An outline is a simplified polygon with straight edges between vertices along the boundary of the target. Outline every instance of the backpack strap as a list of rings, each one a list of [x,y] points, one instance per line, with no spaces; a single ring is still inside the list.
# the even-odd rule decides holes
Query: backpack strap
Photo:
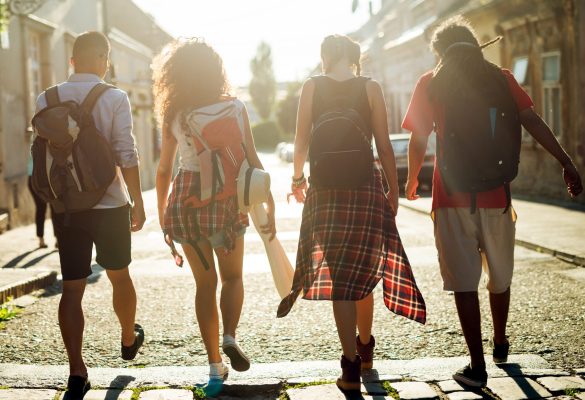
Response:
[[[51,106],[61,103],[61,101],[58,92],[58,86],[56,85],[47,89],[44,93],[46,102],[48,107]]]
[[[97,101],[103,93],[107,90],[115,87],[115,86],[108,84],[100,82],[93,87],[87,95],[83,101],[81,105],[82,108],[89,113],[91,112]]]
[[[506,206],[503,212],[504,215],[508,211],[511,206],[511,193],[510,182],[509,184],[508,182],[504,184],[504,187],[506,195]]]

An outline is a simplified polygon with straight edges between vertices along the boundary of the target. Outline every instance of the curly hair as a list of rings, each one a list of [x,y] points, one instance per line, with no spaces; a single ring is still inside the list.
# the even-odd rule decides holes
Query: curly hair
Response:
[[[226,78],[222,60],[212,47],[199,38],[182,38],[169,43],[153,61],[153,88],[155,112],[162,126],[168,128],[179,113],[185,110],[197,108],[216,102],[223,96],[229,94],[229,84]]]
[[[496,76],[501,73],[499,67],[485,59],[482,52],[482,48],[497,41],[499,38],[484,45],[480,46],[470,22],[461,16],[455,16],[446,21],[437,28],[433,34],[431,41],[431,48],[440,59],[433,72],[433,77],[428,89],[430,98],[442,102],[447,101],[450,97],[459,95],[480,88],[490,81],[490,76]]]

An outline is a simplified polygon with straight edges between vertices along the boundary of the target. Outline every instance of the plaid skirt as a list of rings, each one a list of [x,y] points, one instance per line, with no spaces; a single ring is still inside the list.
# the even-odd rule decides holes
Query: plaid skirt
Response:
[[[222,200],[216,200],[205,206],[197,208],[190,206],[190,199],[199,198],[200,192],[200,173],[194,172],[179,169],[179,173],[175,176],[165,212],[163,229],[175,241],[179,243],[193,243],[211,236],[216,233],[224,231],[226,239],[225,252],[233,250],[235,243],[235,234],[249,225],[248,215],[239,212],[237,198],[233,196]]]
[[[370,183],[356,190],[333,190],[309,188],[303,210],[295,273],[291,293],[282,300],[278,308],[277,317],[286,317],[302,290],[304,299],[315,300],[341,300],[356,301],[368,296],[382,278],[385,305],[388,309],[397,314],[424,324],[426,320],[426,308],[424,300],[418,288],[396,227],[395,218],[383,191],[381,171],[376,167]]]

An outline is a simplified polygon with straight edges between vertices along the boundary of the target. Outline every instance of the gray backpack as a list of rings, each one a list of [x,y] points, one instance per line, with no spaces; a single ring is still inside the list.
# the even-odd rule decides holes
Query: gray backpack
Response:
[[[55,212],[68,214],[93,208],[100,200],[116,176],[116,164],[114,155],[109,144],[96,128],[92,114],[92,110],[99,97],[107,90],[115,86],[99,83],[88,94],[81,104],[71,101],[60,102],[57,85],[47,89],[44,94],[47,102],[47,107],[40,111],[33,117],[32,122],[36,135],[31,148],[33,162],[32,187],[38,196],[50,204]]]

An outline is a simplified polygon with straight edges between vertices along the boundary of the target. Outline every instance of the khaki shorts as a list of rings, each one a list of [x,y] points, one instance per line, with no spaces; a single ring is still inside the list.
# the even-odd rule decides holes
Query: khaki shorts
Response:
[[[503,214],[503,208],[479,208],[472,214],[469,208],[443,208],[435,210],[433,214],[435,238],[441,273],[444,284],[444,291],[466,292],[477,291],[481,277],[482,267],[487,277],[487,286],[488,291],[495,294],[504,292],[510,287],[513,274],[516,214],[512,206],[507,213]]]

